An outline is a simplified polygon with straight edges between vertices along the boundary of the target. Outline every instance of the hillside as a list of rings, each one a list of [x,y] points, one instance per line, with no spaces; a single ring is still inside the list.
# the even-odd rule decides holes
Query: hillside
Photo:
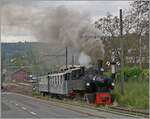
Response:
[[[20,42],[16,43],[3,43],[1,44],[2,54],[2,68],[7,70],[8,71],[13,71],[18,69],[22,67],[22,66],[27,68],[26,69],[30,72],[43,73],[50,71],[48,70],[57,70],[58,67],[64,65],[65,63],[66,58],[65,55],[65,48],[55,47],[49,47],[48,44],[44,43],[34,42]],[[75,56],[74,63],[78,64],[78,55],[77,50],[73,49],[70,46],[68,49],[68,64],[71,64],[72,62],[72,55],[74,55]],[[58,56],[60,55],[64,55],[64,56]]]

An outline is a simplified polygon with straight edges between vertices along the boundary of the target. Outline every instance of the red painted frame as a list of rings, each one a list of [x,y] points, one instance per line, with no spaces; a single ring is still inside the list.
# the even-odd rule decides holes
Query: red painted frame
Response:
[[[97,93],[96,96],[96,103],[97,105],[106,104],[112,104],[111,97],[112,99],[112,95],[108,93]],[[104,102],[103,98],[107,98]]]

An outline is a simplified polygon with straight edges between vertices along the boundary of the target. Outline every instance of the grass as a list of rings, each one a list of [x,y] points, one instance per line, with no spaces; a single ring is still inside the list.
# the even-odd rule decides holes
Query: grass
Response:
[[[114,93],[116,95],[116,99],[117,103],[121,106],[125,106],[131,108],[147,109],[149,109],[149,84],[148,80],[130,80],[126,82],[125,81],[124,88],[124,93],[126,94],[122,95],[121,94],[121,88],[119,83],[117,83],[115,88]]]

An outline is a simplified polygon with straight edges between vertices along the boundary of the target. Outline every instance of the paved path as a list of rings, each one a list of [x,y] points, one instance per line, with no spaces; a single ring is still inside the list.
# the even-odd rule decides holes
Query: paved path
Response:
[[[104,112],[100,112],[96,110],[89,109],[81,107],[68,105],[54,102],[46,101],[18,94],[12,93],[8,93],[4,92],[3,94],[2,92],[2,118],[61,118],[87,118],[91,119],[94,118],[126,118],[126,117],[118,115],[108,113]]]

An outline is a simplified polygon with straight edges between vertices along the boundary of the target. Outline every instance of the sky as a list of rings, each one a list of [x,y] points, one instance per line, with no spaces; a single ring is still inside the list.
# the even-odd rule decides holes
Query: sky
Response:
[[[31,42],[36,41],[36,39],[32,34],[28,28],[26,26],[32,23],[30,22],[38,23],[38,20],[43,16],[45,15],[44,12],[45,9],[49,8],[49,12],[53,12],[53,8],[54,8],[61,5],[65,6],[69,9],[72,9],[77,11],[81,13],[89,14],[92,22],[96,20],[101,17],[106,16],[106,15],[109,11],[112,15],[117,16],[119,15],[119,9],[123,9],[124,10],[129,9],[129,6],[130,2],[128,1],[52,1],[36,0],[32,1],[28,0],[3,0],[2,5],[2,13],[1,18],[2,16],[1,27],[1,41],[4,42],[16,42],[23,41],[21,42],[27,41]]]

